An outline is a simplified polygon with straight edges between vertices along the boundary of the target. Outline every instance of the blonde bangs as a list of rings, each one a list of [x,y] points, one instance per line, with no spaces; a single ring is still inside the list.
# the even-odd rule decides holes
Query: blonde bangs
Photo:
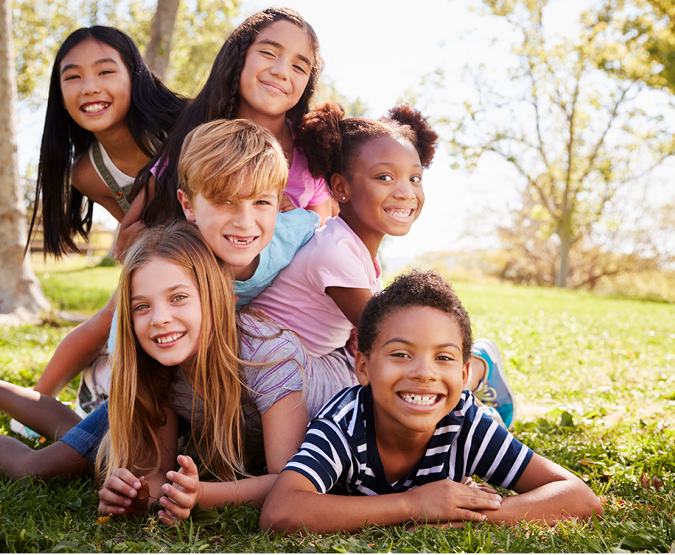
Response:
[[[238,119],[234,120],[216,120],[195,128],[186,138],[180,157],[178,170],[179,188],[187,192],[189,197],[199,194],[212,204],[217,206],[241,197],[241,190],[250,186],[251,191],[245,198],[252,198],[262,193],[272,192],[281,196],[288,180],[288,166],[280,145],[270,132],[248,120]]]

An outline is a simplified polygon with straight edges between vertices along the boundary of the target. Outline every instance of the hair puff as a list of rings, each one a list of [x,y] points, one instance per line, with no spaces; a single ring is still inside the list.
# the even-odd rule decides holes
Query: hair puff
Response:
[[[422,115],[420,111],[415,109],[406,103],[392,108],[388,113],[388,118],[402,125],[406,125],[411,128],[415,136],[414,145],[419,155],[422,166],[427,170],[432,161],[436,150],[438,135],[431,127],[428,122],[428,118]]]

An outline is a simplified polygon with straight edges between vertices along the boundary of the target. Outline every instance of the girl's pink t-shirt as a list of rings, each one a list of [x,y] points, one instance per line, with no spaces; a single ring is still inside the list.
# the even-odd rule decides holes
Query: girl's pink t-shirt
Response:
[[[285,192],[289,197],[291,201],[296,208],[304,208],[321,204],[330,198],[330,194],[324,178],[313,178],[309,170],[307,159],[300,149],[294,148],[293,161],[289,173],[288,183]]]
[[[290,265],[280,272],[271,285],[248,305],[253,308],[263,310],[266,315],[299,334],[306,343],[309,353],[314,356],[323,356],[346,344],[353,326],[325,291],[326,287],[339,287],[371,290],[373,294],[382,290],[380,262],[378,257],[373,261],[366,246],[340,217],[327,219],[326,225],[316,230],[312,239],[297,252]]]

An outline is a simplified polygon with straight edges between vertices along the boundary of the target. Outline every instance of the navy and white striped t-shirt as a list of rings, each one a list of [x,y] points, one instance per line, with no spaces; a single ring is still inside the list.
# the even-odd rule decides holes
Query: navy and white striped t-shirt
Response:
[[[371,387],[358,385],[344,390],[330,400],[310,425],[301,449],[286,466],[284,470],[293,470],[307,477],[321,493],[364,495],[375,495],[400,492],[442,479],[449,479],[459,482],[466,476],[476,475],[493,485],[511,488],[515,486],[534,453],[488,416],[486,412],[475,404],[472,392],[464,391],[457,406],[438,423],[424,455],[405,477],[392,485],[387,481],[377,447],[374,429]]]

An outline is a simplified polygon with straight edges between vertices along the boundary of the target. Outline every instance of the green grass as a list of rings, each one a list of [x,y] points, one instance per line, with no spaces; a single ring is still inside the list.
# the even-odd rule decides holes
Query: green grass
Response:
[[[283,538],[258,532],[258,511],[247,506],[198,511],[178,529],[165,528],[154,515],[97,524],[97,493],[90,480],[13,483],[0,480],[0,551],[105,551],[130,552],[147,551],[358,552],[377,551],[520,552],[675,551],[675,348],[674,306],[670,304],[602,297],[586,293],[487,284],[455,283],[455,287],[472,316],[476,337],[492,337],[501,347],[520,408],[515,433],[522,442],[580,475],[604,501],[605,514],[592,522],[570,522],[549,528],[525,523],[512,528],[483,524],[448,530],[426,527],[408,531],[405,527],[369,528],[360,533]],[[0,329],[0,377],[26,385],[34,383],[61,338],[71,328],[45,325]],[[119,274],[119,268],[84,268],[81,263],[55,270],[51,267],[36,269],[49,295],[58,295],[64,308],[91,312],[105,302]],[[8,418],[0,413],[0,433],[8,433]]]

